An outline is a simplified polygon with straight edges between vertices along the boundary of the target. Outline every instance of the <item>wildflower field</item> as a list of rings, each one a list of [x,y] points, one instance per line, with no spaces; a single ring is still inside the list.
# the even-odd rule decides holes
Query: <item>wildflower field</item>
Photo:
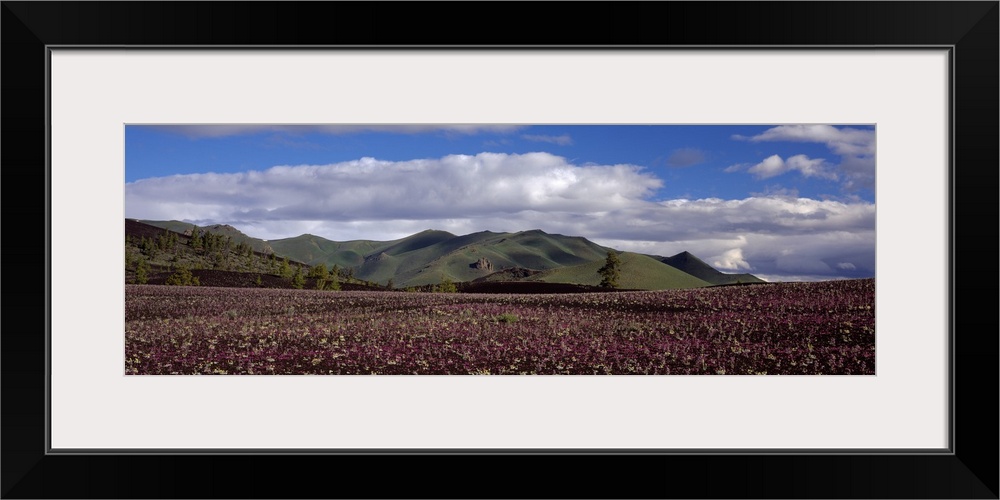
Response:
[[[125,285],[125,374],[294,374],[341,375],[488,374],[658,375],[875,374],[875,279],[804,283],[776,283],[645,292],[539,294],[416,293],[365,291],[333,291],[145,285]]]

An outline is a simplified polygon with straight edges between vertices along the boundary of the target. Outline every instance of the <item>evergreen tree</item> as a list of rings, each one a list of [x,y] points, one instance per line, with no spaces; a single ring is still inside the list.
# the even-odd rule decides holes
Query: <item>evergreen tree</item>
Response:
[[[612,251],[608,251],[606,261],[604,266],[597,271],[602,277],[600,284],[601,287],[612,288],[618,288],[619,286],[618,281],[620,277],[620,261],[616,253]]]
[[[198,286],[200,283],[198,278],[193,276],[191,272],[187,267],[179,266],[176,272],[169,277],[165,282],[166,285],[193,286]]]
[[[296,269],[292,278],[292,284],[294,288],[300,289],[304,287],[305,282],[305,278],[302,272],[302,268],[296,265]]]
[[[162,251],[167,251],[173,249],[177,242],[177,233],[168,230],[164,230],[164,232],[157,238],[157,242],[158,248]]]
[[[201,249],[203,246],[203,239],[199,230],[196,225],[192,230],[191,238],[189,241],[190,246],[195,249]]]
[[[136,283],[141,284],[147,284],[148,280],[149,266],[146,259],[139,255],[136,270]]]
[[[326,267],[324,263],[321,263],[312,267],[310,270],[308,277],[317,279],[318,280],[325,280],[328,278],[329,274]]]
[[[137,258],[135,248],[127,243],[125,249],[125,268],[132,268]]]
[[[151,238],[147,238],[143,236],[140,243],[140,248],[141,252],[151,259],[155,259],[157,252],[157,246],[155,241]]]
[[[228,270],[228,261],[227,256],[220,251],[214,251],[211,255],[211,260],[212,268],[215,269]]]

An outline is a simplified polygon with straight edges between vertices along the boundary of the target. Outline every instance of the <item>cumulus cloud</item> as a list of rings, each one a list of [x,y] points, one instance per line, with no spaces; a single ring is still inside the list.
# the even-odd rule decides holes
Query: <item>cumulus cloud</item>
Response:
[[[805,155],[796,155],[784,160],[778,155],[774,155],[747,169],[759,179],[770,178],[791,171],[797,171],[806,177],[814,177],[834,180],[838,179],[837,173],[831,172],[824,159],[811,159]],[[735,171],[734,167],[729,167],[725,171]]]
[[[671,256],[686,250],[724,272],[748,272],[768,281],[811,281],[831,279],[870,277],[875,275],[875,230],[871,229],[847,232],[833,231],[802,236],[760,233],[744,233],[736,237],[713,237],[685,239],[670,241],[646,241],[593,238],[596,243],[624,250],[662,256]],[[836,266],[841,259],[852,259],[856,264],[854,270]]]
[[[773,142],[777,141],[790,142],[801,142],[824,143],[836,154],[841,156],[875,155],[875,131],[856,129],[846,127],[838,128],[828,125],[784,125],[771,128],[758,135],[749,137],[737,136],[739,138],[753,142]]]
[[[804,142],[825,144],[832,152],[840,157],[841,161],[839,165],[830,165],[822,160],[811,160],[803,155],[796,155],[779,165],[780,156],[774,155],[747,170],[761,178],[766,178],[793,170],[800,171],[802,175],[842,181],[842,187],[848,191],[874,188],[875,174],[876,135],[874,130],[865,130],[846,127],[839,128],[828,125],[784,125],[771,128],[758,135],[748,137],[735,134],[734,139],[755,142]],[[728,172],[743,170],[745,165],[734,165],[724,170]],[[787,165],[799,157],[795,166]]]
[[[717,269],[725,271],[751,270],[752,269],[749,263],[743,258],[742,249],[740,248],[734,248],[724,252],[722,256],[712,261],[712,265]]]
[[[563,146],[572,145],[573,143],[572,138],[567,134],[563,134],[558,136],[546,135],[539,135],[523,134],[520,138],[534,142],[541,142],[554,144]]]
[[[550,233],[585,237],[611,248],[664,256],[688,251],[723,270],[780,276],[874,276],[875,242],[875,204],[857,200],[819,200],[797,197],[789,192],[756,195],[734,200],[713,198],[649,201],[664,182],[636,165],[577,165],[549,153],[511,154],[484,153],[473,156],[457,155],[392,163],[369,158],[327,165],[278,166],[266,170],[224,174],[204,173],[145,179],[125,184],[126,217],[157,220],[176,219],[202,224],[227,223],[259,238],[274,239],[308,233],[334,240],[368,239],[391,240],[431,228],[462,234],[480,231],[512,232],[538,228]]]
[[[706,159],[705,153],[699,149],[691,148],[681,148],[673,151],[667,159],[667,165],[673,167],[684,167],[696,165],[704,162]]]
[[[314,133],[337,135],[377,131],[413,134],[439,132],[464,135],[473,135],[484,132],[511,133],[520,130],[523,126],[507,125],[445,124],[444,125],[428,124],[415,125],[375,124],[327,125],[269,125],[247,124],[193,124],[189,125],[157,125],[149,127],[158,130],[181,135],[191,138],[213,138],[264,133],[269,132],[296,135]]]
[[[635,165],[597,165],[579,166],[568,163],[564,158],[545,153],[515,155],[483,153],[475,156],[459,155],[399,162],[380,161],[372,158],[327,165],[277,166],[267,170],[225,174],[207,173],[145,179],[126,184],[126,205],[132,217],[148,218],[230,219],[272,221],[324,220],[328,221],[465,218],[533,210],[568,212],[592,212],[596,206],[606,210],[632,206],[662,186],[662,181]]]
[[[583,235],[600,244],[618,249],[663,256],[689,251],[708,263],[726,272],[749,272],[766,274],[772,277],[787,276],[818,276],[826,278],[875,276],[875,205],[867,202],[847,202],[778,196],[774,197],[752,197],[741,200],[706,199],[696,200],[671,200],[648,207],[610,211],[581,221],[558,220],[558,228],[566,234]],[[842,262],[855,263],[855,269],[835,266]]]
[[[763,191],[759,192],[750,192],[751,196],[756,197],[794,198],[799,198],[799,191],[794,188],[788,188],[778,185],[771,185],[769,186],[765,186]],[[856,198],[852,198],[856,202]]]
[[[749,168],[748,171],[754,174],[758,178],[770,178],[787,172],[789,169],[783,159],[779,155],[774,155],[767,158],[763,161]]]

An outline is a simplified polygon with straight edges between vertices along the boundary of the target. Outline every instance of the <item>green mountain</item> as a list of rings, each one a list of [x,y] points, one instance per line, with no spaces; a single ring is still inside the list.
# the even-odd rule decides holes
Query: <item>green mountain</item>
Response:
[[[254,251],[268,254],[275,253],[272,247],[265,240],[251,237],[243,233],[234,227],[229,225],[219,224],[207,226],[197,226],[194,224],[175,220],[165,221],[142,220],[137,222],[139,222],[187,235],[191,234],[192,229],[196,227],[203,232],[207,231],[217,235],[230,237],[234,243],[247,243]]]
[[[125,219],[125,284],[182,285],[246,288],[298,288],[336,290],[385,290],[385,287],[351,277],[347,272],[338,275],[324,274],[302,262],[272,253],[266,253],[253,250],[247,241],[263,241],[248,237],[230,226],[197,227],[197,236],[192,224],[160,221],[160,226],[148,224],[132,219]]]
[[[722,273],[690,253],[686,251],[670,257],[653,257],[666,264],[709,283],[713,285],[722,285],[742,283],[762,283],[765,281],[750,274],[745,273],[737,274],[732,274]]]
[[[363,264],[364,256],[376,250],[376,242],[368,241],[359,241],[336,242],[317,236],[309,234],[305,234],[296,237],[268,241],[277,254],[305,262],[310,265],[325,264],[329,267],[336,265],[340,267],[354,267]]]
[[[447,279],[457,283],[486,279],[497,281],[539,281],[549,283],[569,283],[583,285],[596,285],[601,282],[597,271],[602,265],[609,249],[583,238],[549,233],[536,229],[515,233],[498,233],[486,231],[459,236],[443,231],[428,230],[396,240],[388,241],[362,240],[335,242],[311,234],[269,242],[278,254],[313,265],[324,264],[328,267],[352,268],[356,278],[377,283],[388,283],[390,279],[396,287],[434,285]],[[715,282],[697,278],[647,255],[622,253],[621,288],[655,290],[709,286]],[[516,269],[530,270],[532,274],[503,272]]]
[[[627,252],[619,253],[620,267],[619,289],[652,290],[694,288],[710,286],[711,283],[681,271],[646,255]],[[598,260],[576,265],[552,269],[524,279],[528,281],[539,281],[551,283],[567,283],[596,286],[602,282],[598,270],[606,264],[604,258]]]
[[[356,278],[384,284],[392,280],[395,286],[402,287],[436,284],[446,279],[456,282],[471,281],[502,269],[516,267],[543,270],[588,262],[603,258],[608,250],[583,238],[551,234],[536,230],[513,233],[501,233],[485,231],[459,236],[444,231],[428,230],[396,240],[386,241],[359,240],[336,242],[312,235],[268,241],[275,253],[313,265],[324,264],[328,267],[351,268]]]
[[[347,277],[383,285],[391,282],[397,288],[435,285],[447,279],[456,283],[477,281],[558,283],[593,286],[600,284],[598,269],[603,266],[609,249],[584,238],[546,233],[538,229],[513,233],[484,231],[460,236],[445,231],[427,230],[399,239],[387,241],[364,240],[332,241],[316,235],[306,234],[294,237],[267,241],[251,237],[228,225],[198,226],[199,231],[212,233],[249,246],[256,252],[272,254],[311,266],[324,265],[329,269],[339,268]],[[626,289],[666,289],[699,287],[724,284],[763,282],[750,274],[723,274],[686,251],[670,258],[625,252],[620,254],[621,264],[619,286]],[[176,221],[141,221],[147,224],[189,235],[195,224]]]
[[[125,219],[125,260],[126,278],[134,280],[141,261],[149,272],[170,273],[182,268],[190,270],[265,275],[277,272],[279,262],[274,254],[257,251],[245,240],[249,238],[232,228],[226,229],[218,226],[214,229],[198,227],[198,237],[194,238],[191,224],[161,222],[159,226],[131,219]],[[298,266],[302,263],[291,260],[289,264]]]

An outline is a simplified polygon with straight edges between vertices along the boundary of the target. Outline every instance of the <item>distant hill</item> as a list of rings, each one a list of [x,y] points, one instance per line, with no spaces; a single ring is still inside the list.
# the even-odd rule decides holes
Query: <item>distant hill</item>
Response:
[[[713,285],[724,285],[742,283],[762,283],[765,281],[750,274],[728,274],[720,272],[692,254],[685,251],[670,257],[653,257],[664,263],[707,282]]]
[[[224,236],[229,236],[235,244],[242,242],[248,244],[254,251],[268,254],[275,253],[274,249],[265,241],[261,239],[248,236],[232,226],[228,225],[221,225],[197,226],[194,224],[175,220],[167,221],[143,220],[136,222],[139,222],[150,225],[189,235],[193,228],[198,227],[200,231],[205,231]]]
[[[198,227],[198,238],[193,237],[195,225],[160,221],[162,227],[131,219],[125,219],[125,283],[167,284],[169,278],[182,270],[190,272],[191,278],[196,278],[202,286],[285,288],[296,288],[292,277],[281,272],[285,257],[254,250],[247,241],[252,240],[230,226],[218,226]],[[377,285],[345,279],[339,284],[341,289],[379,289]],[[299,267],[305,276],[311,268],[303,263],[290,258],[287,265],[291,271]],[[306,277],[302,288],[315,288],[318,280]]]
[[[625,252],[619,254],[620,264],[620,278],[618,282],[620,289],[651,290],[693,288],[709,286],[710,283],[665,264],[647,255]],[[529,277],[525,280],[553,283],[568,283],[595,286],[600,285],[601,278],[597,271],[605,265],[605,258],[582,264],[553,269]]]
[[[269,241],[277,253],[295,258],[314,265],[322,263],[330,267],[336,265],[340,267],[358,267],[383,253],[387,255],[397,255],[425,248],[443,241],[453,239],[457,236],[447,232],[427,230],[401,239],[388,241],[358,240],[339,242],[308,234],[290,238]]]
[[[511,233],[484,231],[463,235],[437,230],[427,230],[399,239],[387,241],[366,240],[334,241],[312,234],[267,241],[249,236],[229,225],[198,226],[180,221],[144,221],[126,220],[127,260],[134,268],[142,237],[159,238],[164,229],[175,234],[176,248],[169,241],[163,251],[152,250],[156,258],[149,259],[160,271],[180,265],[197,270],[280,275],[279,264],[284,259],[307,272],[314,267],[322,265],[332,272],[336,271],[343,282],[399,288],[427,289],[446,280],[466,284],[462,289],[515,290],[585,290],[599,285],[601,268],[610,249],[580,237],[551,234],[537,229]],[[688,288],[763,281],[749,274],[724,274],[686,251],[669,258],[619,251],[621,264],[619,285],[621,289],[646,290]],[[200,234],[211,233],[214,247],[210,248],[192,248],[191,235],[196,228]],[[233,278],[229,282],[246,282],[248,278]],[[508,283],[533,283],[537,285],[505,285]]]
[[[396,287],[420,286],[439,283],[446,278],[454,282],[472,281],[502,269],[513,268],[544,270],[580,264],[604,258],[607,249],[583,238],[551,234],[538,230],[509,233],[485,231],[459,236],[443,231],[427,230],[398,240],[384,241],[360,240],[337,242],[311,235],[268,241],[275,252],[314,265],[322,263],[330,267],[353,268],[355,276],[361,279],[385,284],[391,279]]]

